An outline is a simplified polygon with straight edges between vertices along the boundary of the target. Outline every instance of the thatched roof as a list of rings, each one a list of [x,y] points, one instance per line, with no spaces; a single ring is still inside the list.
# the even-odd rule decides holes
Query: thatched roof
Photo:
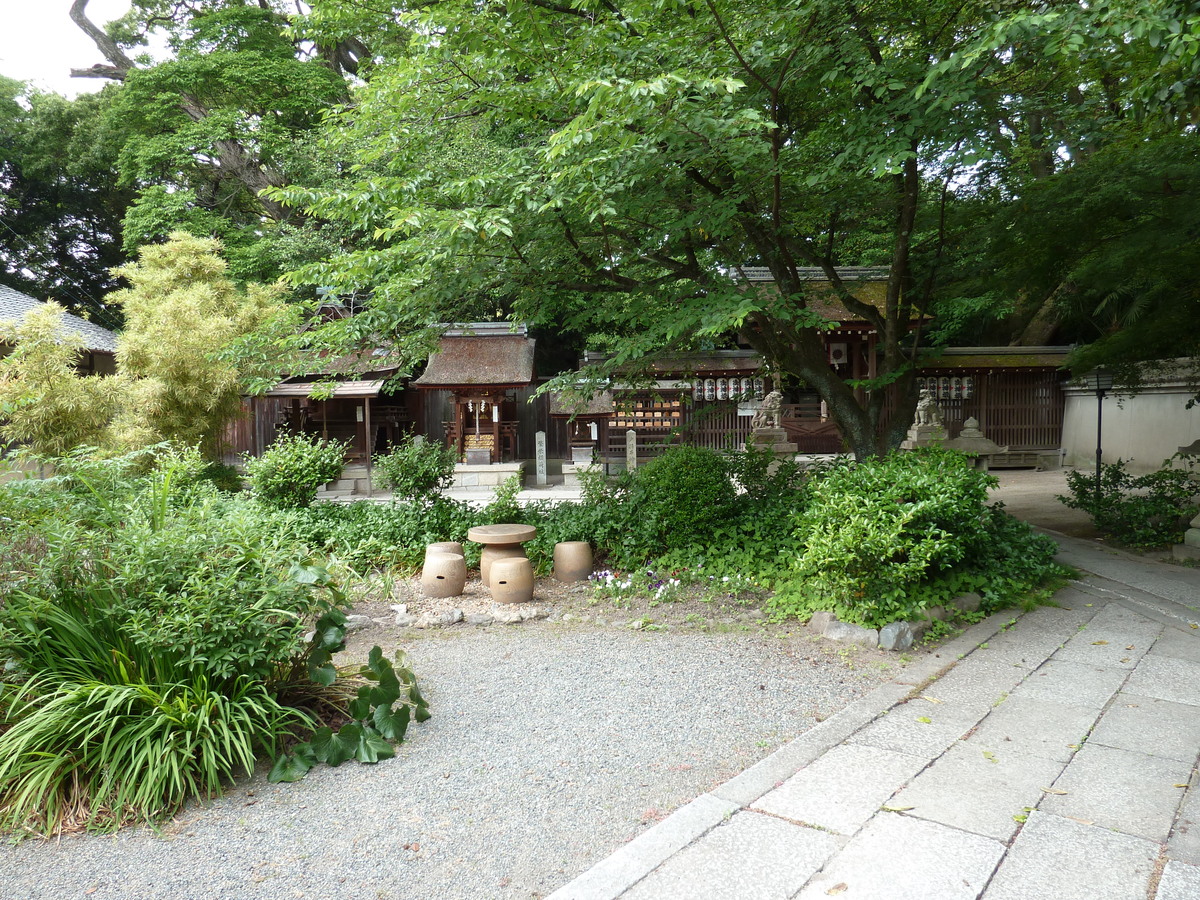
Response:
[[[1071,348],[1064,346],[1007,346],[1003,347],[975,347],[943,348],[935,357],[921,361],[921,371],[934,369],[986,368],[990,369],[1003,368],[1007,369],[1026,368],[1061,368]]]
[[[447,333],[441,340],[439,350],[430,357],[426,371],[411,384],[424,389],[450,389],[468,387],[508,388],[530,385],[534,378],[534,354],[535,340],[522,334],[473,334]]]
[[[333,386],[331,398],[351,398],[374,397],[379,395],[385,382],[385,378],[375,380],[360,380],[340,382]],[[319,382],[303,381],[280,384],[266,392],[265,396],[280,398],[288,397],[303,398],[308,397],[315,388],[326,386]]]
[[[549,415],[553,417],[573,417],[592,418],[612,415],[614,411],[613,395],[608,391],[601,391],[583,398],[577,394],[555,393],[550,395]]]

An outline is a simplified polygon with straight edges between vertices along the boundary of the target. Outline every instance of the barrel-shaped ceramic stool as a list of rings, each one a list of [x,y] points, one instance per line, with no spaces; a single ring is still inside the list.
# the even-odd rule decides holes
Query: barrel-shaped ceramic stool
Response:
[[[426,597],[436,599],[460,596],[464,590],[466,579],[466,567],[464,557],[460,554],[434,551],[427,552],[421,578],[422,591]]]
[[[482,548],[480,565],[481,579],[485,587],[490,587],[490,571],[494,563],[503,559],[524,559],[528,561],[524,549],[518,544],[494,545],[489,544]]]
[[[426,548],[426,556],[430,553],[439,551],[448,552],[459,555],[464,555],[464,550],[463,546],[460,542],[452,541],[446,541],[442,542],[429,543]]]
[[[556,542],[554,549],[554,576],[559,582],[572,583],[585,580],[592,574],[593,556],[589,542],[583,541]]]
[[[492,563],[490,571],[490,587],[493,599],[497,603],[505,604],[532,601],[534,578],[531,563],[525,556],[498,559]]]

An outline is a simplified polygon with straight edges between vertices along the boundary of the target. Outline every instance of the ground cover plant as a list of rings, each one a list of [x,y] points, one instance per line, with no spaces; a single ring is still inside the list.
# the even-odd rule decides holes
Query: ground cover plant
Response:
[[[265,507],[250,498],[224,496],[187,465],[188,454],[163,453],[148,465],[145,454],[100,461],[81,455],[50,461],[55,476],[0,485],[0,768],[0,831],[49,834],[78,827],[104,829],[167,817],[189,798],[212,796],[261,759],[290,759],[272,774],[277,781],[299,778],[312,762],[375,761],[391,754],[391,742],[402,738],[410,721],[428,714],[411,672],[376,653],[350,678],[332,666],[332,656],[344,645],[346,598],[323,560],[289,535],[276,532]],[[312,750],[298,763],[282,753],[307,736]]]
[[[968,590],[981,594],[985,612],[1011,604],[1047,580],[1066,573],[1052,561],[1057,549],[1051,539],[1036,534],[997,505],[987,506],[987,490],[996,483],[994,477],[973,467],[963,454],[938,449],[900,453],[835,466],[811,481],[808,505],[794,519],[795,535],[805,548],[792,562],[790,575],[779,583],[771,604],[782,615],[807,616],[818,610],[832,610],[841,620],[874,628],[903,619],[912,619]]]
[[[1159,470],[1139,476],[1129,474],[1124,460],[1101,466],[1099,488],[1094,474],[1077,469],[1067,472],[1067,485],[1070,496],[1058,496],[1059,500],[1069,507],[1087,512],[1098,529],[1131,548],[1154,549],[1181,542],[1189,521],[1197,512],[1196,500],[1200,492],[1200,478],[1188,459],[1178,456],[1165,461]]]
[[[393,497],[410,500],[431,499],[437,492],[446,488],[452,481],[457,457],[453,448],[429,441],[410,437],[398,444],[386,455],[376,457],[374,461],[374,475],[377,486],[392,493]]]

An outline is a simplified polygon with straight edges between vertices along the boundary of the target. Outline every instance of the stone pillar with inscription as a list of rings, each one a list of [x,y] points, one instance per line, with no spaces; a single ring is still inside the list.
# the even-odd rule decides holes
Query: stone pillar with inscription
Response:
[[[635,430],[631,429],[626,431],[626,471],[633,472],[637,467],[637,435]]]
[[[542,431],[538,431],[535,435],[536,459],[536,485],[545,487],[548,483],[547,454],[547,439],[546,432]]]

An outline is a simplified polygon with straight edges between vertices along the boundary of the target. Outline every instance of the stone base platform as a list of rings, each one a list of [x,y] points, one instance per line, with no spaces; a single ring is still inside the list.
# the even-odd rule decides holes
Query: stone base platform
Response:
[[[516,474],[524,485],[526,462],[514,462],[482,465],[456,464],[452,486],[457,488],[480,487],[499,487]]]

